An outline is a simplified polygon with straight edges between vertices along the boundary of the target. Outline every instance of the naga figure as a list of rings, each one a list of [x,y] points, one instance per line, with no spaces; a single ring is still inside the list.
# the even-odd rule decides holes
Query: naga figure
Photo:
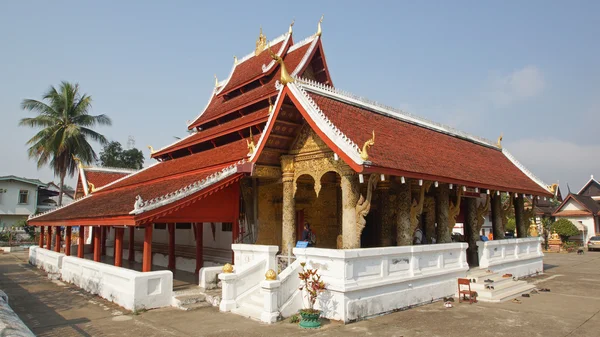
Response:
[[[366,198],[361,194],[355,209],[356,211],[357,226],[356,231],[356,240],[360,241],[360,237],[363,230],[366,225],[366,217],[370,210],[373,191],[376,186],[377,182],[378,175],[374,174],[371,174],[368,181],[367,188],[367,194]]]

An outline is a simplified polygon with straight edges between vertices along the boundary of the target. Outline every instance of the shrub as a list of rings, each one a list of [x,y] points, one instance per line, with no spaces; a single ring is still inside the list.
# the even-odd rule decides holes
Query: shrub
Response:
[[[570,236],[578,235],[580,232],[574,224],[570,220],[562,218],[555,222],[552,226],[552,231],[556,231],[556,232],[561,238],[563,242],[567,242]]]
[[[572,252],[573,251],[578,247],[581,246],[576,242],[565,242],[562,244],[562,248],[568,252]]]
[[[302,290],[306,290],[307,294],[306,296],[308,300],[308,308],[301,310],[310,313],[319,312],[314,309],[314,305],[319,294],[326,290],[325,283],[321,280],[321,276],[318,274],[316,269],[309,269],[305,268],[305,262],[300,263],[302,267],[302,271],[299,275],[299,279],[304,283],[299,288],[302,292]]]
[[[515,218],[511,217],[512,218],[508,218],[505,228],[505,231],[515,232],[516,228],[516,223]]]

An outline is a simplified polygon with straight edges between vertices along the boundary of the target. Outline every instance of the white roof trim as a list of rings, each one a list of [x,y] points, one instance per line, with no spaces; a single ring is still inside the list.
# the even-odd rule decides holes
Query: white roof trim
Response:
[[[304,55],[297,67],[294,70],[291,75],[292,77],[296,77],[301,69],[304,67],[309,58],[318,42],[319,38],[318,36],[316,37],[314,36],[310,38],[305,40],[306,42],[303,41],[303,45],[304,45],[310,41],[312,41],[312,44]],[[288,53],[290,52],[292,51],[288,51]],[[298,44],[294,45],[295,46]]]
[[[145,201],[141,197],[140,195],[136,196],[134,204],[134,209],[128,214],[136,215],[167,205],[196,193],[230,176],[238,172],[238,165],[243,164],[244,160],[220,170],[201,180],[181,188],[173,192]]]
[[[596,183],[600,184],[594,177],[595,176],[591,175],[590,179],[584,184],[577,194],[581,194],[586,187],[592,182],[596,182]]]
[[[288,87],[298,100],[304,109],[306,110],[317,126],[326,136],[336,143],[338,147],[356,163],[360,165],[364,165],[364,162],[360,156],[360,147],[355,143],[331,122],[318,106],[300,85],[299,87],[294,83],[288,83]]]
[[[53,209],[40,213],[33,215],[32,213],[28,218],[28,220],[30,220],[49,214],[57,211],[66,207],[72,206],[73,205],[85,199],[89,198],[93,196],[93,194],[89,194],[77,199],[70,203],[65,205],[59,206]]]
[[[84,196],[86,196],[89,194],[89,190],[87,181],[87,177],[85,176],[85,172],[83,168],[81,167],[79,167],[79,174],[81,178],[82,186],[84,192]],[[75,192],[76,194],[76,191]]]
[[[213,90],[211,94],[207,103],[198,116],[189,124],[188,123],[188,128],[189,130],[189,126],[195,123],[205,112],[208,107],[212,101],[213,98],[217,96],[216,95],[217,88],[213,88]],[[177,143],[176,141],[175,143]]]
[[[163,162],[155,162],[155,163],[151,165],[140,170],[134,172],[134,173],[127,175],[112,182],[101,187],[96,189],[95,192],[97,192],[107,188],[117,183],[134,176],[148,169],[157,165],[161,164]]]
[[[282,44],[279,51],[277,53],[278,57],[282,57],[283,51],[284,51],[287,44],[292,35],[287,33],[283,35],[286,36],[285,40]],[[270,63],[267,65],[262,64],[262,72],[265,73],[269,71],[275,65],[276,61],[272,59]],[[277,42],[273,42],[275,43],[279,43],[279,41]]]
[[[388,106],[369,100],[315,81],[301,78],[296,78],[299,85],[306,90],[353,105],[370,110],[377,113],[413,124],[456,137],[460,138],[492,148],[498,149],[492,141],[466,133],[448,126],[425,119],[395,108]]]
[[[301,41],[296,43],[293,45],[288,49],[288,53],[292,52],[301,47],[315,40],[316,39],[319,37],[313,34],[314,35],[312,35],[306,38]]]
[[[114,173],[134,173],[138,171],[139,170],[126,168],[106,167],[83,167],[84,172],[85,171],[99,172]]]
[[[261,145],[264,140],[268,127],[271,123],[273,119],[275,114],[271,113],[266,123],[260,138],[256,145],[257,150]],[[282,88],[278,88],[279,92],[274,103],[273,107],[276,107],[281,97]],[[258,151],[256,151],[249,157],[248,162],[253,162],[256,156]]]
[[[536,176],[522,164],[511,154],[504,147],[501,152],[517,167],[527,176],[545,190],[551,193],[549,186]]]

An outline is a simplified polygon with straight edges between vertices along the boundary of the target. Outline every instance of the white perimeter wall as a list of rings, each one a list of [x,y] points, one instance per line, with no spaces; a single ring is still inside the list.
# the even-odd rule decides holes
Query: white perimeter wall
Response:
[[[543,255],[541,244],[544,240],[540,237],[497,240],[483,242],[481,241],[477,242],[479,258],[479,266],[498,273],[509,273],[517,277],[523,277],[543,273]]]

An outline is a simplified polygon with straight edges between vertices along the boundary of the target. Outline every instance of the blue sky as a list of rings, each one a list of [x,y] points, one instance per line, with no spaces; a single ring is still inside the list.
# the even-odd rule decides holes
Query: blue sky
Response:
[[[55,178],[48,169],[37,170],[34,163],[27,158],[25,143],[35,131],[17,127],[18,120],[28,114],[19,109],[22,98],[38,98],[51,85],[57,85],[63,80],[77,82],[94,100],[93,113],[110,115],[114,126],[100,129],[108,138],[126,144],[129,135],[135,138],[137,147],[149,155],[146,144],[159,148],[186,134],[186,120],[193,120],[204,107],[214,84],[213,73],[223,80],[228,75],[235,55],[241,57],[253,50],[260,25],[269,39],[285,32],[291,20],[295,18],[294,35],[296,42],[315,32],[318,18],[325,13],[323,43],[334,84],[338,87],[493,140],[502,132],[505,146],[525,165],[548,183],[559,181],[565,192],[567,182],[575,192],[595,173],[600,178],[600,141],[597,130],[600,123],[600,24],[597,18],[600,2],[594,1],[345,1],[258,1],[203,3],[196,1],[113,1],[91,2],[63,1],[3,1],[0,6],[0,175],[15,174],[49,181]]]

